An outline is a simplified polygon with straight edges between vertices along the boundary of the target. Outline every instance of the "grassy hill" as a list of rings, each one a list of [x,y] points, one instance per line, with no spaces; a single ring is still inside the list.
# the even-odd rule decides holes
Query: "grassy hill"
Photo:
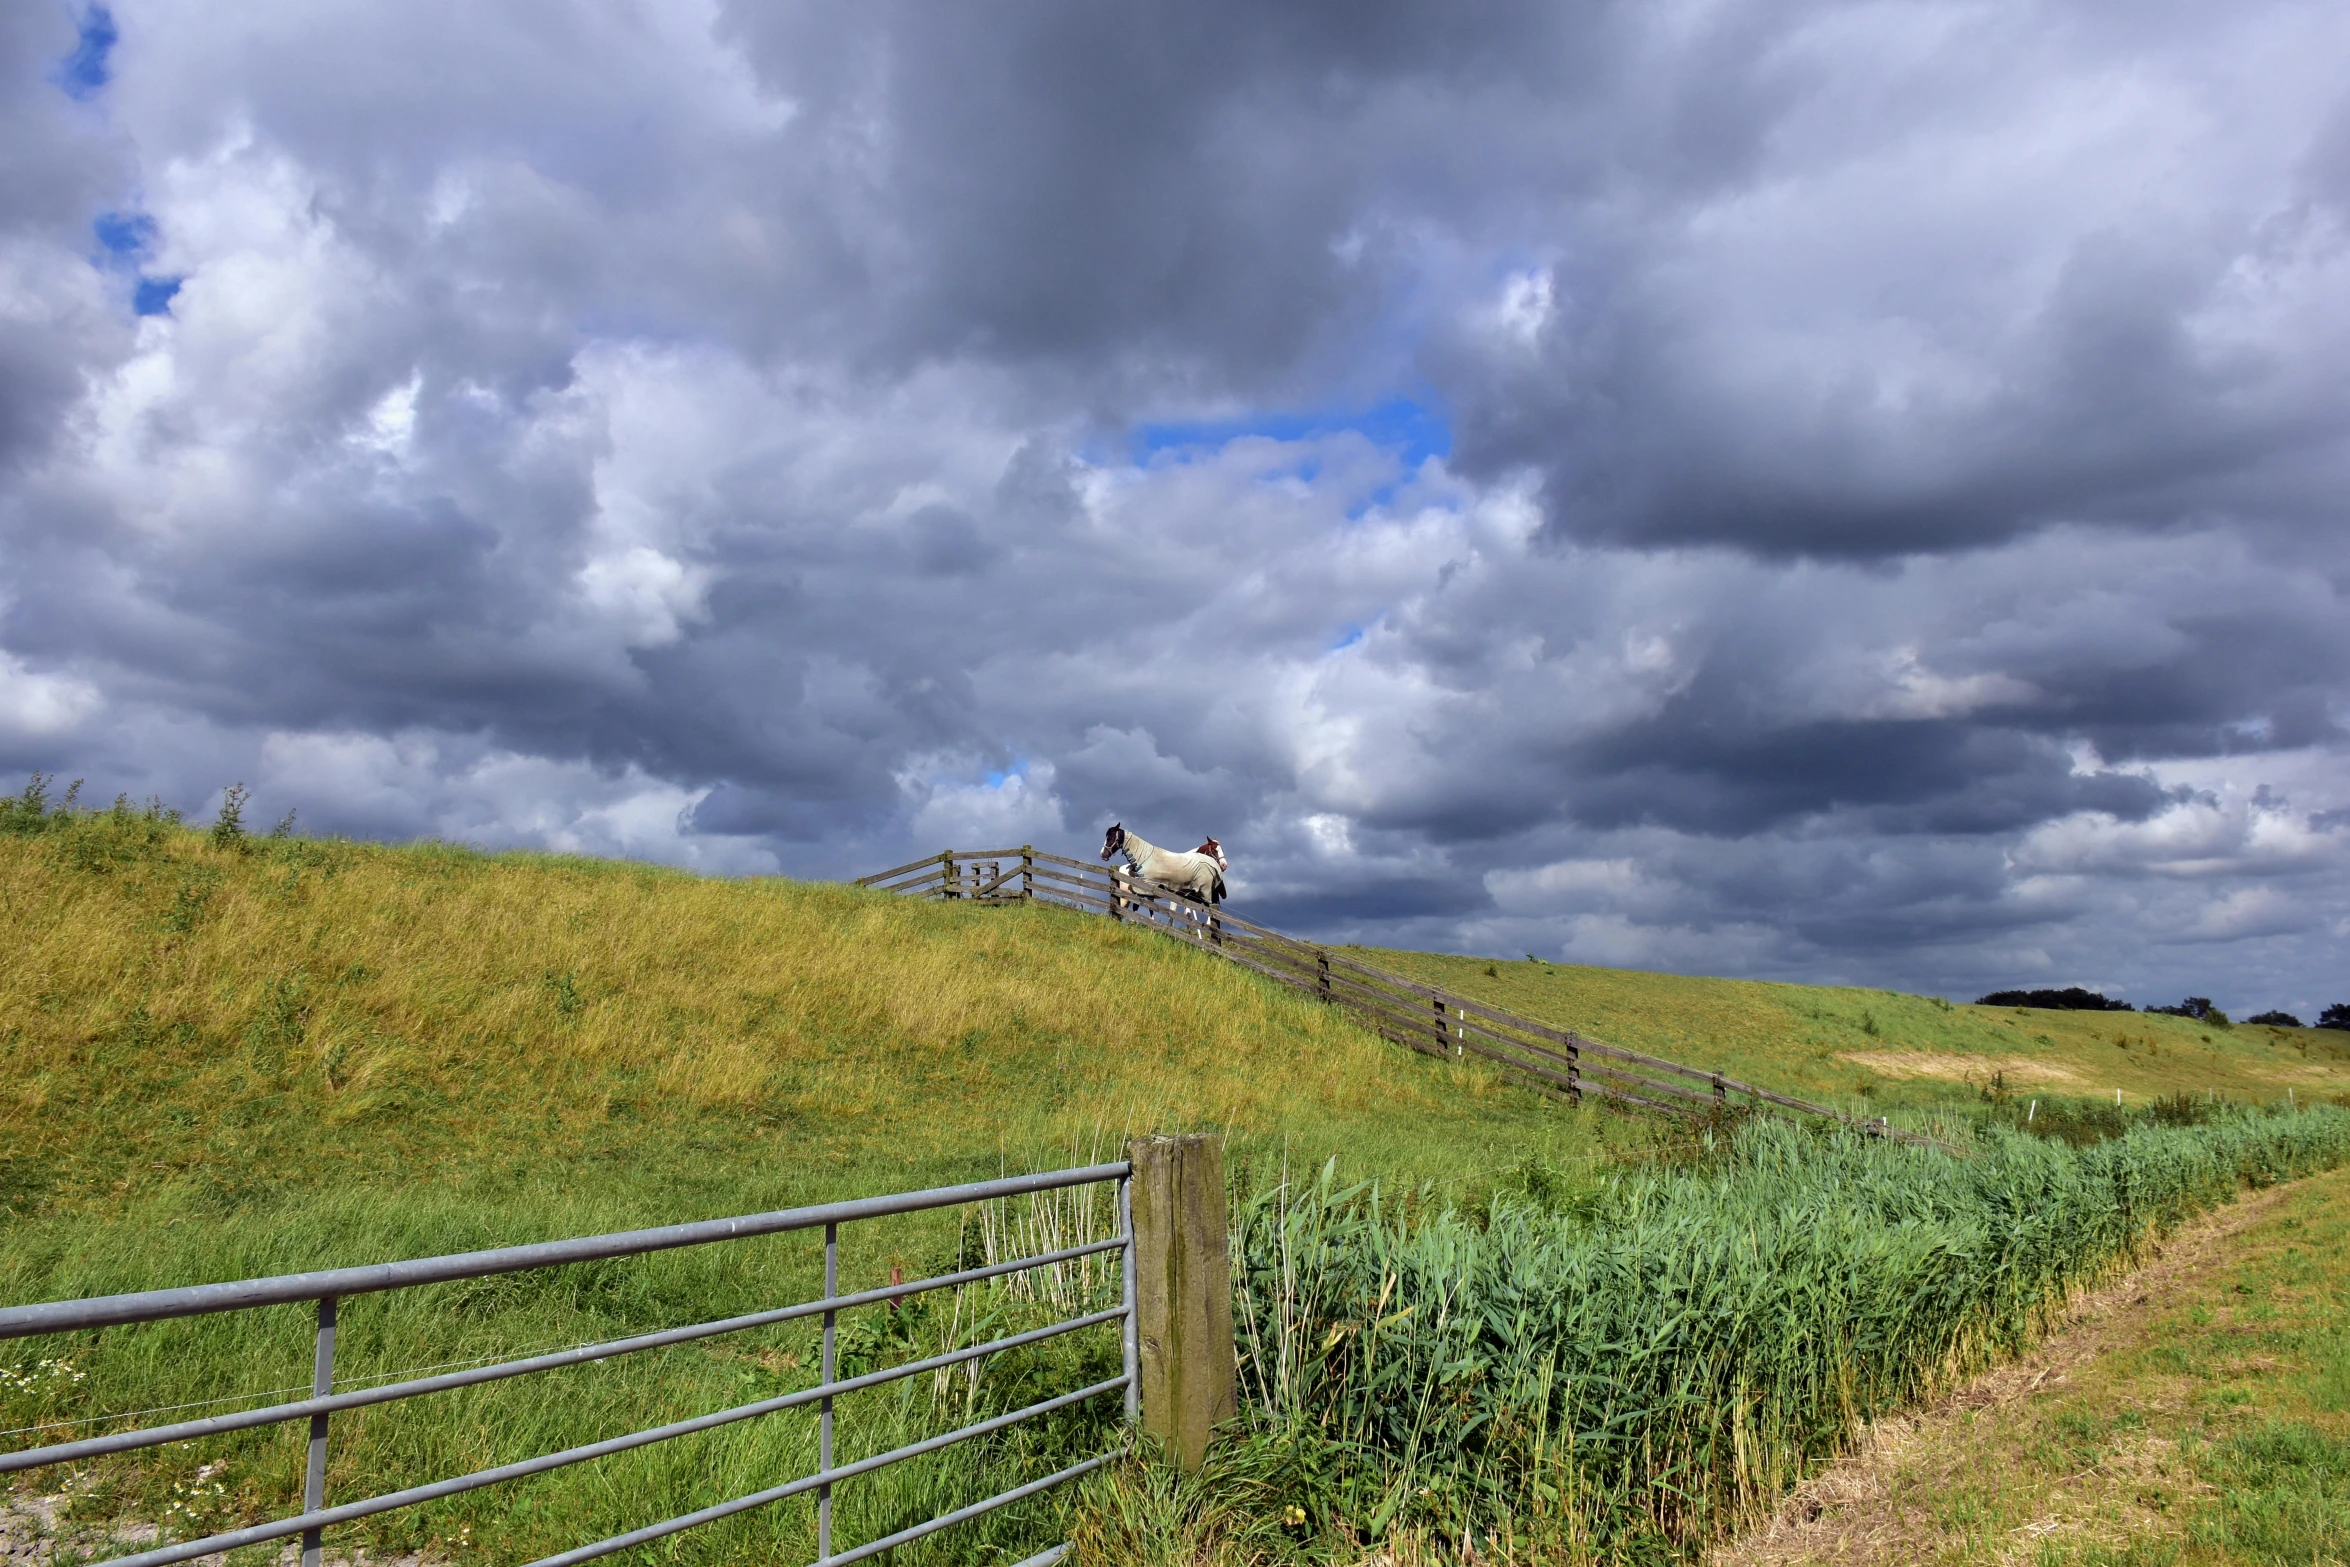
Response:
[[[1224,1127],[1243,1162],[1316,1164],[1341,1152],[1349,1175],[1442,1181],[1458,1197],[1534,1158],[1570,1166],[1645,1147],[1653,1127],[1603,1112],[1572,1113],[1485,1070],[1399,1051],[1313,1001],[1155,935],[1058,908],[926,904],[841,886],[710,880],[641,865],[287,838],[220,840],[149,812],[27,813],[0,808],[0,1302],[45,1300],[464,1250],[925,1186],[1112,1156],[1128,1131]],[[337,1373],[360,1381],[761,1309],[819,1292],[820,1238],[800,1235],[358,1299],[345,1312]],[[329,1482],[345,1498],[805,1386],[817,1357],[811,1321],[338,1419]],[[343,1537],[378,1553],[526,1561],[582,1538],[811,1469],[815,1426],[772,1420],[376,1520]],[[302,1385],[311,1362],[305,1313],[277,1310],[0,1346],[0,1427],[9,1431]],[[199,1531],[280,1512],[301,1489],[302,1433],[289,1425],[88,1465],[74,1478],[73,1527],[161,1521]],[[846,1538],[866,1540],[1032,1475],[1019,1443],[967,1447],[857,1483],[843,1501]],[[856,1224],[842,1232],[842,1283],[852,1289],[946,1270],[987,1232],[946,1211]],[[980,1384],[922,1379],[848,1401],[839,1434],[845,1457],[873,1453],[940,1429]],[[1118,1339],[1103,1325],[990,1366],[986,1398],[1020,1401],[1115,1374]],[[809,1509],[785,1505],[680,1539],[677,1562],[809,1558]],[[855,1352],[876,1363],[972,1325],[959,1297],[854,1318]],[[978,1541],[1025,1542],[1042,1524],[1017,1509],[909,1561],[949,1560]],[[1072,1204],[1002,1221],[1101,1226],[1102,1211]],[[1041,1305],[975,1296],[1026,1327]],[[1051,1441],[1100,1446],[1076,1418]]]
[[[391,1180],[571,1191],[584,1177],[612,1199],[615,1223],[967,1178],[1115,1146],[1129,1130],[1226,1127],[1267,1151],[1316,1162],[1341,1148],[1362,1172],[1421,1178],[1528,1158],[1580,1159],[1626,1128],[1613,1117],[1576,1117],[1474,1065],[1447,1065],[1397,1050],[1315,1003],[1146,933],[1056,908],[929,905],[835,885],[711,880],[635,864],[285,838],[226,843],[126,810],[84,816],[0,839],[0,1203],[20,1218],[96,1202],[110,1212],[167,1189],[207,1203]]]
[[[2118,1088],[2129,1106],[2182,1092],[2253,1102],[2350,1094],[2350,1034],[2329,1030],[2215,1025],[2172,1016],[1954,1005],[1940,999],[1850,987],[1820,987],[1358,948],[1361,960],[1591,1037],[1871,1114],[1979,1106],[1983,1092],[2110,1101]]]
[[[1433,1181],[1470,1200],[1518,1166],[1638,1158],[1667,1136],[1654,1121],[1560,1107],[1470,1062],[1438,1062],[1384,1043],[1313,1001],[1152,933],[1059,908],[925,904],[840,886],[704,879],[636,864],[192,832],[160,812],[32,813],[0,806],[0,1301],[36,1300],[466,1249],[926,1185],[1110,1154],[1128,1130],[1225,1127],[1244,1162],[1343,1160],[1344,1174]],[[1374,960],[1612,1040],[1824,1096],[1954,1107],[1976,1091],[1902,1064],[1962,1057],[2007,1073],[2086,1072],[2105,1055],[2147,1073],[2127,1093],[2218,1086],[2240,1098],[2341,1085],[2331,1036],[2295,1039],[2132,1016],[1986,1013],[1913,998],[1383,952]],[[805,1299],[821,1275],[814,1237],[802,1235],[356,1300],[345,1318],[337,1369],[364,1380]],[[815,1350],[808,1322],[339,1421],[329,1480],[340,1497],[807,1384]],[[485,1561],[527,1560],[667,1498],[681,1508],[809,1467],[812,1425],[772,1422],[372,1523],[354,1537],[381,1554],[475,1542]],[[0,1424],[10,1430],[302,1384],[311,1352],[303,1313],[288,1307],[0,1352]],[[76,1479],[75,1517],[213,1526],[282,1508],[301,1489],[302,1433],[288,1426],[96,1465]],[[1037,1455],[1007,1447],[890,1471],[848,1500],[850,1538],[866,1539],[992,1488]],[[938,1270],[973,1241],[947,1214],[854,1225],[843,1236],[845,1286]],[[844,1453],[870,1453],[938,1427],[953,1389],[924,1378],[843,1413]],[[807,1558],[806,1509],[776,1508],[682,1542],[676,1562]],[[1117,1363],[1106,1325],[1044,1357],[990,1370],[992,1400],[1098,1379]],[[889,1358],[965,1328],[960,1301],[857,1318],[859,1354]],[[988,1537],[1007,1552],[1042,1524],[1003,1514]],[[1528,1191],[1568,1205],[1584,1199],[1528,1168]]]

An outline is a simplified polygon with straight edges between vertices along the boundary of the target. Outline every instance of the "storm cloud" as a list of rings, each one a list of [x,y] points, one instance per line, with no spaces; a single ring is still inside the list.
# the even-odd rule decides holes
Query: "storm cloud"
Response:
[[[1768,4],[1573,7],[580,4],[33,3],[0,26],[0,763],[205,809],[237,778],[315,830],[651,856],[727,873],[852,874],[979,838],[1089,848],[1112,817],[1161,839],[1222,838],[1238,908],[1317,934],[1497,953],[1972,993],[2027,982],[2308,1012],[2335,999],[2350,914],[2350,533],[2350,25],[2338,5]]]

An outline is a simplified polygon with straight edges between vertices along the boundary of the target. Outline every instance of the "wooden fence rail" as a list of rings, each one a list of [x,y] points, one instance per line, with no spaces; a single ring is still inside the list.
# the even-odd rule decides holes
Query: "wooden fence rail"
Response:
[[[1666,1112],[1710,1113],[1738,1106],[1763,1107],[1834,1120],[1869,1134],[1952,1151],[1947,1144],[1891,1125],[1885,1118],[1865,1119],[1705,1070],[1585,1038],[1444,989],[1373,968],[1339,953],[1183,898],[1118,866],[1076,860],[1025,845],[1015,848],[949,851],[855,881],[856,885],[910,896],[991,904],[1033,901],[1061,904],[1147,927],[1346,1010],[1388,1040],[1440,1058],[1479,1055],[1518,1077],[1579,1103],[1585,1096]]]

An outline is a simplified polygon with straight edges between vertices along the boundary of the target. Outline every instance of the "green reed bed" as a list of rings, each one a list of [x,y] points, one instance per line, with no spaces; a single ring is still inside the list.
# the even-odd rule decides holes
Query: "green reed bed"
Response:
[[[2350,1154],[2350,1112],[2329,1108],[2301,1114],[2221,1111],[2201,1126],[2142,1125],[2085,1148],[1987,1126],[1965,1159],[1764,1121],[1736,1130],[1699,1166],[1631,1174],[1601,1188],[1501,1193],[1481,1212],[1429,1211],[1366,1186],[1340,1187],[1331,1171],[1238,1202],[1233,1237],[1246,1437],[1187,1486],[1133,1472],[1098,1490],[1082,1532],[1095,1561],[1226,1560],[1337,1556],[1374,1544],[1449,1560],[1472,1537],[1484,1561],[1675,1555],[1695,1548],[1783,1489],[1867,1418],[2022,1345],[2060,1301],[2132,1257],[2149,1237],[2240,1190],[2333,1166]]]

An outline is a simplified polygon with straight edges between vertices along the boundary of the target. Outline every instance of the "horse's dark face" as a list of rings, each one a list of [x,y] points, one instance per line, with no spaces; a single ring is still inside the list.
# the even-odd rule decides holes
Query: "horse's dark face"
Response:
[[[1208,836],[1194,852],[1212,857],[1220,869],[1228,869],[1228,862],[1218,840]]]
[[[1109,860],[1124,847],[1125,835],[1121,824],[1113,824],[1107,831],[1100,857],[1104,861]]]

